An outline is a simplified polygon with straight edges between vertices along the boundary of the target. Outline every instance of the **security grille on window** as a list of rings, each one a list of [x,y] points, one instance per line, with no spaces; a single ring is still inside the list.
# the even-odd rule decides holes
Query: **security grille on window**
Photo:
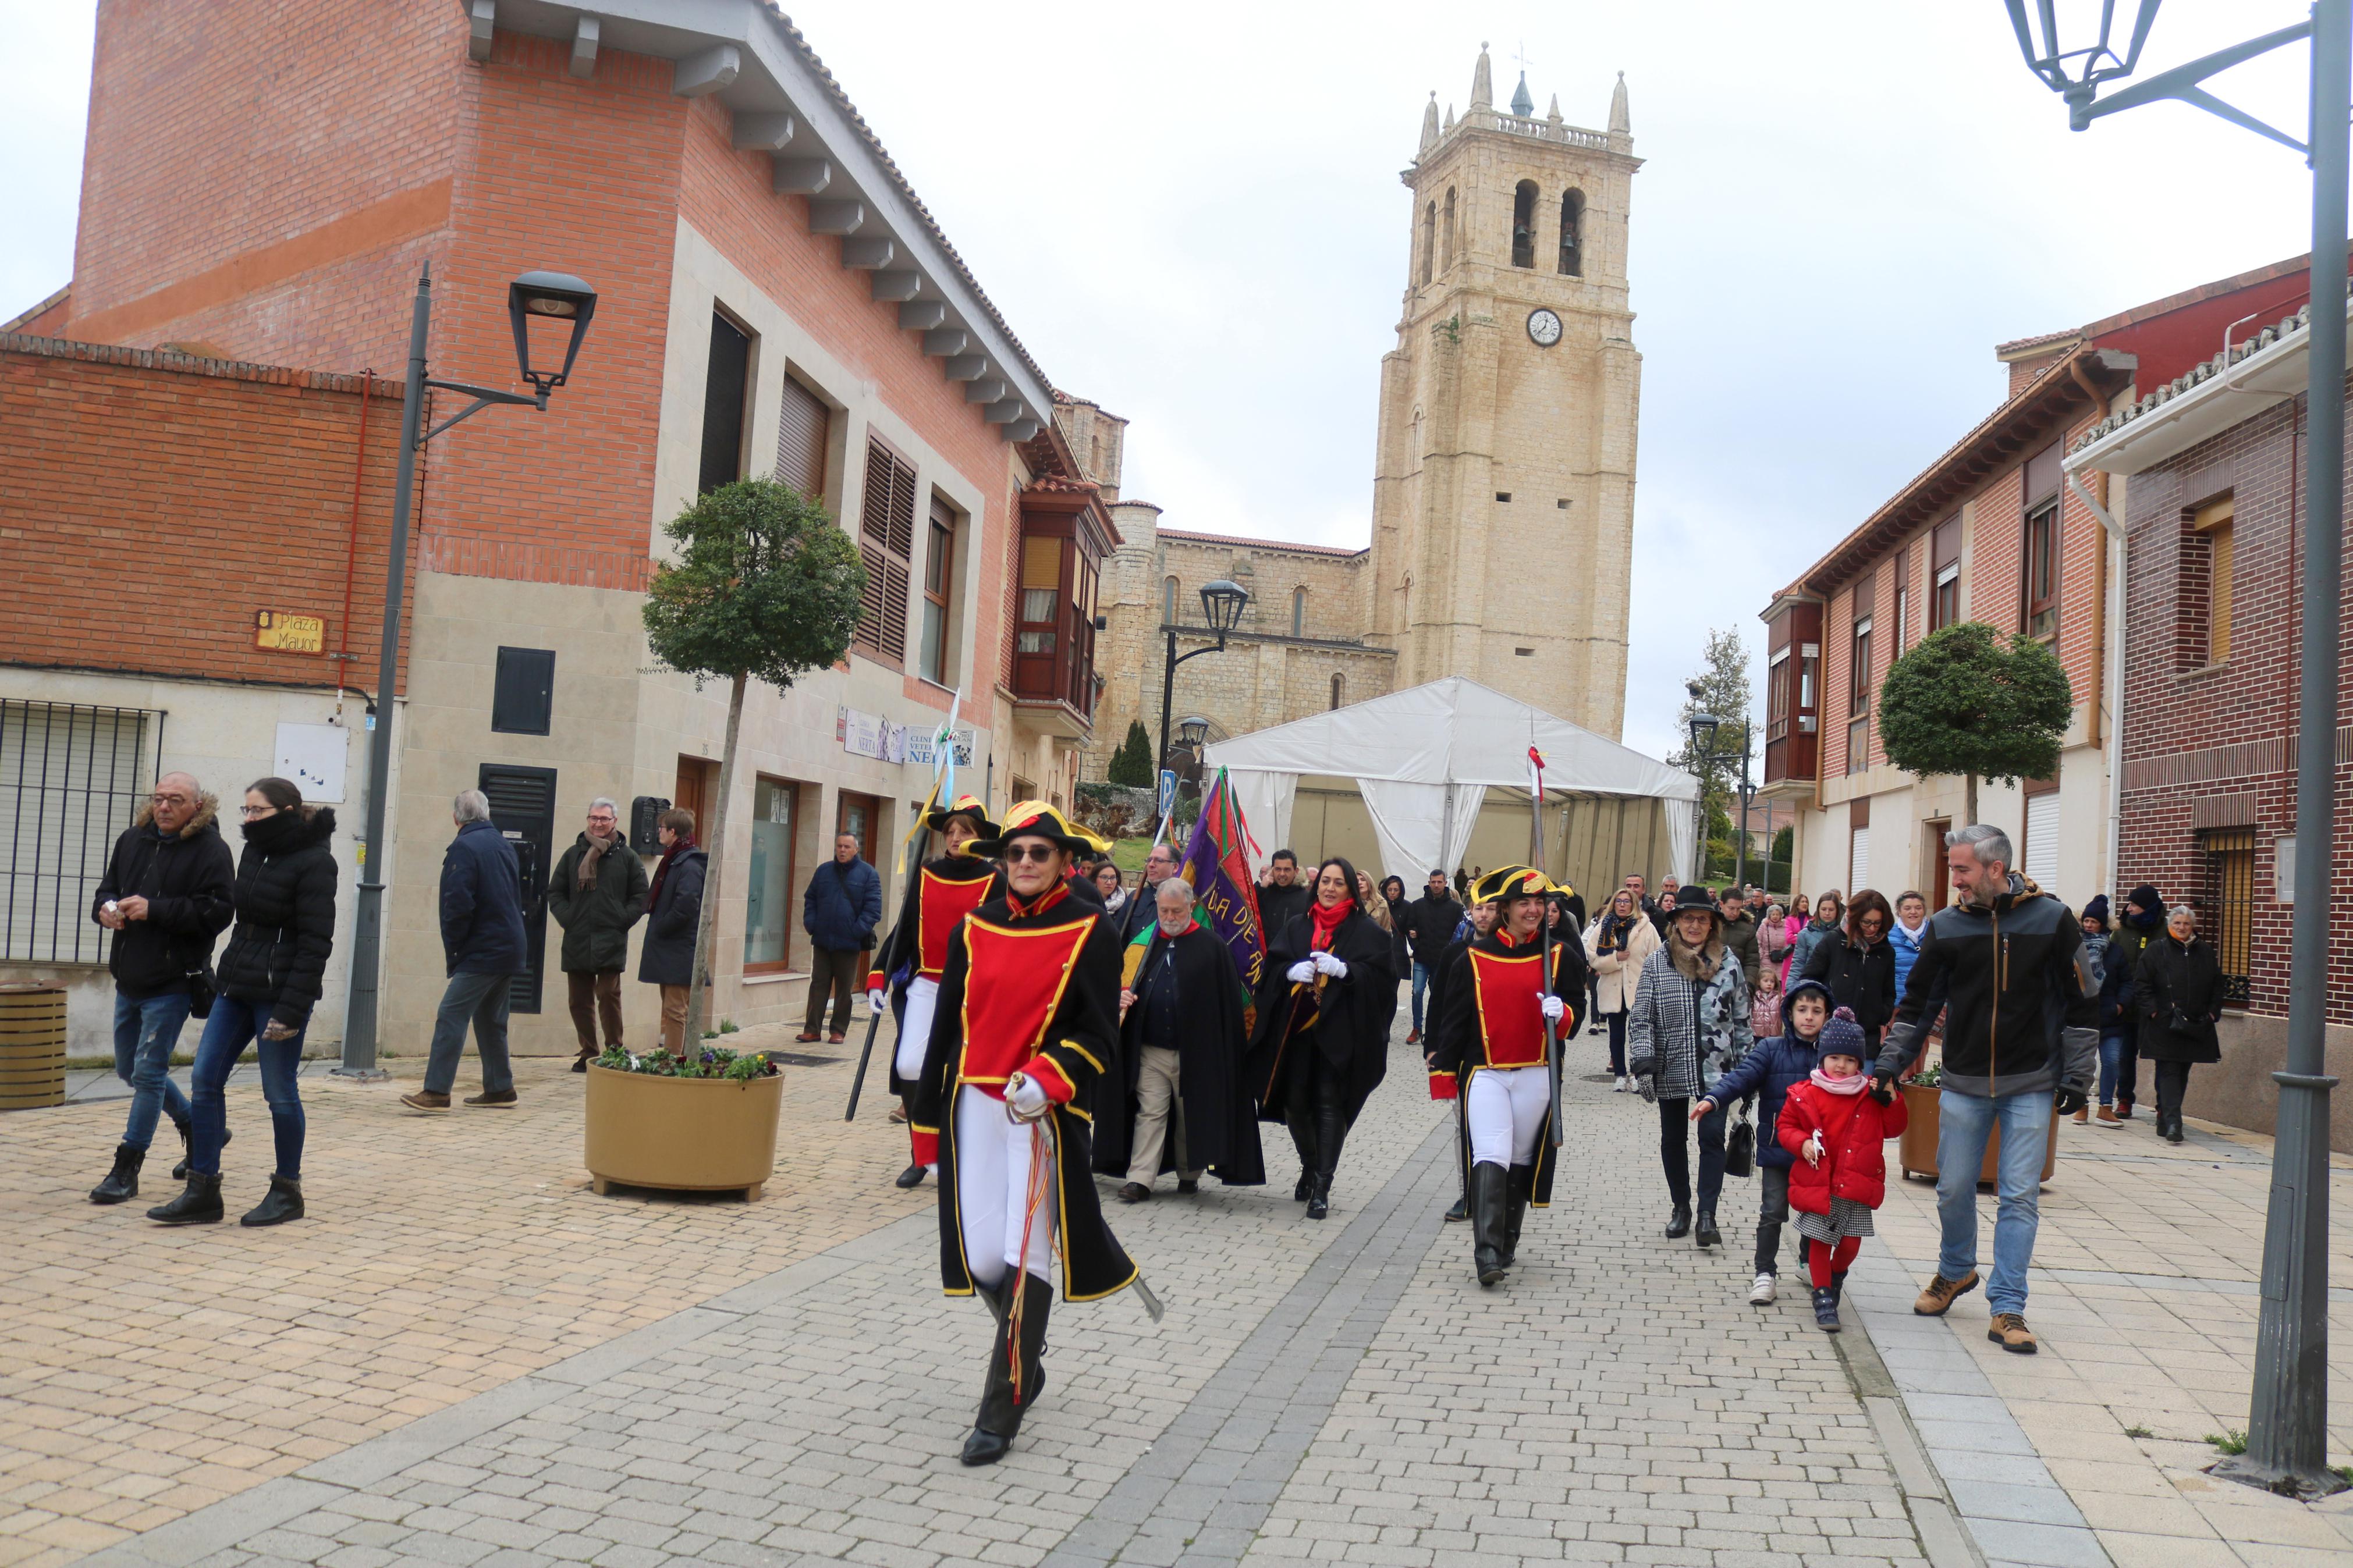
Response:
[[[2207,832],[2202,846],[2206,853],[2211,929],[2204,933],[2215,949],[2222,976],[2224,999],[2230,1005],[2244,1006],[2251,1001],[2252,931],[2254,910],[2254,867],[2255,830],[2248,826]]]
[[[854,646],[883,662],[903,666],[914,524],[915,470],[878,440],[870,440],[859,543],[866,576]]]
[[[18,963],[97,964],[106,961],[108,932],[90,919],[90,906],[116,837],[132,825],[153,778],[164,716],[163,711],[0,700],[0,960]]]

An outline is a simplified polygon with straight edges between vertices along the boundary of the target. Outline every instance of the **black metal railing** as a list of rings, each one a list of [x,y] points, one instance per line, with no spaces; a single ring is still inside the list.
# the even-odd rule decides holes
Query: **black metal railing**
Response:
[[[117,836],[131,825],[156,773],[165,713],[160,710],[0,699],[0,962],[92,964],[105,962],[107,931],[90,918],[90,907]]]

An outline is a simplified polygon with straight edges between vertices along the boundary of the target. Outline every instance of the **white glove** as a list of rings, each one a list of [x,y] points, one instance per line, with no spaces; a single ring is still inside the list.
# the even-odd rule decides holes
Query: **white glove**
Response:
[[[1557,1023],[1563,1016],[1566,1011],[1565,1002],[1556,994],[1546,994],[1541,999],[1541,1006],[1544,1017],[1549,1022]]]
[[[875,988],[868,991],[866,994],[871,1015],[879,1018],[884,1016],[888,1009],[888,992],[882,988]]]
[[[1034,1121],[1041,1118],[1050,1107],[1050,1099],[1043,1088],[1035,1080],[1017,1072],[1008,1083],[1006,1102],[1009,1118],[1018,1122]]]
[[[1314,980],[1317,968],[1314,962],[1303,960],[1292,966],[1286,973],[1288,980],[1295,984],[1308,984]]]
[[[1345,978],[1348,973],[1347,966],[1328,952],[1316,952],[1312,956],[1312,962],[1315,970],[1333,978]]]

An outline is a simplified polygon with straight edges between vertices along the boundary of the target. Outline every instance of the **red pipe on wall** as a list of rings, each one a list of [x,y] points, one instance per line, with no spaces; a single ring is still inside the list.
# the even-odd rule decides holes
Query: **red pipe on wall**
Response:
[[[353,492],[347,541],[346,569],[342,614],[339,623],[337,662],[339,708],[348,658],[348,644],[365,455],[365,437],[367,432],[373,379],[372,366],[364,370],[364,388],[354,470]]]

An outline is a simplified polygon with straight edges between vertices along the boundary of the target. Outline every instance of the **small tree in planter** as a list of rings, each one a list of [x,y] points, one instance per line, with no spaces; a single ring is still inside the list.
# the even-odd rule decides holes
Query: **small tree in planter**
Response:
[[[845,656],[857,624],[866,575],[854,543],[815,501],[773,479],[749,479],[716,488],[685,509],[664,531],[681,548],[677,562],[657,569],[642,615],[650,649],[661,664],[698,680],[727,679],[730,690],[719,790],[703,829],[707,870],[690,982],[685,1042],[691,1051],[702,1038],[709,1005],[709,969],[715,943],[726,814],[734,782],[742,711],[747,683],[755,678],[782,690],[807,671],[831,667]]]
[[[2021,634],[2010,637],[2005,647],[2000,632],[1984,622],[1962,622],[1938,629],[1896,660],[1883,685],[1878,719],[1883,744],[1891,762],[1916,776],[1960,773],[1966,780],[1965,815],[1970,823],[1978,821],[1978,781],[2043,778],[2054,772],[2073,708],[2072,689],[2064,670],[2046,645]]]

